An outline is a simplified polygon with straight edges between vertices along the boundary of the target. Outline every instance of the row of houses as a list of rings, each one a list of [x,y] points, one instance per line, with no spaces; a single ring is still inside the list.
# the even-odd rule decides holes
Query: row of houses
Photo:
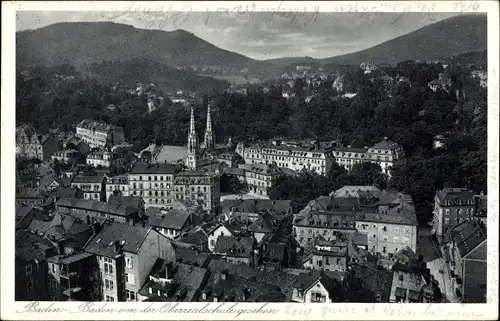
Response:
[[[253,145],[247,146],[243,143],[239,143],[235,151],[244,159],[246,164],[274,164],[280,167],[298,171],[305,169],[313,171],[321,175],[326,175],[334,162],[350,171],[353,165],[365,162],[370,162],[380,164],[383,173],[390,175],[390,170],[393,165],[404,157],[404,153],[400,145],[385,138],[382,141],[370,147],[360,148],[333,146],[323,146],[317,143],[312,146],[303,147],[281,144],[281,141],[274,141],[269,145]]]

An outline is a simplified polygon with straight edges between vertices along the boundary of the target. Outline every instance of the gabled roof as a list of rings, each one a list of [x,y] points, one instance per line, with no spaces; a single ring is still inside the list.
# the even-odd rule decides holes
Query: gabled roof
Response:
[[[232,211],[234,212],[257,213],[262,212],[277,213],[281,213],[285,214],[293,210],[292,201],[288,200],[277,200],[255,199],[234,199],[230,200],[223,200],[221,204],[223,214],[224,213]]]
[[[108,225],[105,225],[101,231],[89,241],[84,250],[99,255],[109,257],[115,257],[117,254],[114,248],[114,242],[120,242],[124,252],[132,253],[136,253],[138,252],[147,236],[150,232],[152,228],[144,228],[140,226],[135,226],[117,223],[112,223]]]
[[[212,254],[192,249],[183,248],[178,246],[175,250],[175,256],[176,262],[181,263],[193,265],[200,267],[207,267],[212,257]]]
[[[463,258],[466,256],[478,246],[487,240],[486,226],[478,222],[471,220],[467,220],[452,229],[451,233],[452,239],[459,251],[460,256]]]
[[[177,210],[173,209],[166,212],[168,213],[158,215],[154,217],[151,217],[149,222],[151,226],[170,229],[179,230],[179,231],[183,229],[189,221],[191,214],[186,211]]]
[[[311,271],[307,273],[300,273],[297,278],[296,282],[294,286],[295,288],[305,292],[309,291],[308,290],[319,282],[320,282],[331,295],[339,285],[334,280],[325,274],[318,271]]]
[[[444,201],[449,201],[454,202],[455,200],[459,200],[463,201],[472,200],[473,198],[473,194],[470,190],[463,188],[444,188],[436,193],[436,195],[438,199],[441,203]],[[466,203],[462,204],[465,205]]]
[[[103,202],[85,199],[67,198],[62,198],[55,204],[59,207],[73,208],[94,211],[119,216],[128,217],[137,213],[138,212],[137,208],[132,207],[119,204]]]
[[[237,257],[250,257],[254,248],[255,240],[253,237],[246,237],[224,236],[219,236],[215,245],[214,253],[224,254],[225,255]]]
[[[101,173],[99,173],[95,175],[77,175],[72,178],[72,184],[75,183],[92,183],[99,184],[103,183],[104,179],[105,179],[105,175]]]
[[[175,166],[173,164],[159,163],[154,164],[150,164],[143,162],[136,162],[133,167],[130,174],[166,174],[164,175],[170,174],[174,174],[175,170]]]
[[[115,207],[118,207],[122,205],[125,206],[130,207],[139,208],[143,202],[141,197],[137,196],[131,196],[133,195],[127,196],[121,196],[111,195],[108,199],[108,203],[111,204],[116,204]]]
[[[399,144],[395,142],[390,140],[385,139],[381,141],[370,147],[370,149],[387,150],[391,150],[399,148],[400,146]]]

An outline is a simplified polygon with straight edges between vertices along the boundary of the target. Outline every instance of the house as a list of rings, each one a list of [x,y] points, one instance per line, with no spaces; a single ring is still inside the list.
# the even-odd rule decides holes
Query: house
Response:
[[[487,196],[482,193],[479,195],[475,195],[474,198],[475,209],[474,210],[474,218],[479,220],[485,224],[487,224]]]
[[[40,206],[44,204],[47,198],[47,195],[45,191],[39,188],[25,188],[20,190],[16,194],[16,206]]]
[[[125,162],[124,156],[125,156],[123,152],[117,151],[110,151],[100,149],[102,150],[96,150],[89,153],[86,158],[86,163],[93,167],[103,167],[108,168],[112,166],[122,166]]]
[[[50,159],[50,155],[60,149],[61,145],[59,141],[55,139],[50,135],[37,135],[33,127],[27,124],[16,127],[16,154],[29,158],[34,158],[42,160],[42,161]]]
[[[138,211],[139,217],[143,218],[144,216],[145,218],[145,204],[142,198],[135,196],[119,196],[111,195],[108,200],[107,203],[111,204],[115,207],[119,207],[121,205],[128,207],[136,208]]]
[[[247,184],[249,190],[249,194],[252,194],[267,197],[269,188],[271,188],[274,181],[284,174],[277,165],[270,164],[242,164],[238,167],[245,170],[245,180]]]
[[[101,295],[104,301],[137,301],[139,292],[149,279],[149,274],[159,257],[168,261],[174,261],[174,248],[168,239],[157,232],[152,228],[116,223],[112,223],[104,226],[102,230],[87,243],[85,251],[96,255],[100,278],[102,282]]]
[[[113,196],[119,197],[120,196],[129,196],[129,176],[125,174],[126,175],[119,175],[111,177],[108,177],[106,183],[106,201],[110,199]]]
[[[206,233],[208,237],[208,248],[212,253],[215,249],[216,243],[219,237],[224,236],[237,236],[250,237],[252,233],[248,231],[248,223],[237,220],[231,220],[226,222],[215,224],[213,227],[211,224],[207,228]]]
[[[214,213],[217,211],[220,204],[220,177],[217,173],[194,171],[184,171],[176,174],[174,179],[175,191],[175,200],[186,200],[196,201],[201,205],[203,209],[209,213]]]
[[[446,91],[450,91],[449,90],[451,86],[451,78],[447,77],[442,73],[440,73],[438,79],[434,79],[430,82],[428,84],[429,88],[433,91],[435,92],[439,89]]]
[[[217,239],[213,252],[213,253],[221,256],[228,262],[238,264],[243,264],[251,266],[255,266],[255,246],[256,240],[252,237],[221,236],[220,235]]]
[[[67,198],[62,198],[56,202],[56,208],[69,212],[72,215],[86,221],[92,219],[99,221],[109,220],[124,223],[133,224],[142,220],[142,218],[139,214],[139,210],[137,207],[127,206],[118,202],[109,203],[85,199]]]
[[[247,219],[251,222],[254,222],[260,218],[262,214],[266,213],[275,218],[283,216],[291,216],[294,210],[293,202],[289,200],[279,200],[257,199],[234,199],[230,200],[224,200],[221,204],[221,213],[227,219],[239,217]]]
[[[26,206],[20,207],[16,206],[15,212],[16,222],[16,230],[20,229],[23,230],[28,229],[28,228],[33,220],[41,220],[41,221],[49,219],[49,215],[45,213],[42,209],[32,206]]]
[[[458,297],[461,297],[464,303],[486,303],[487,269],[487,229],[485,224],[480,221],[467,220],[451,229],[449,236],[449,240],[445,247],[445,253],[448,265],[452,274],[450,282],[455,289]]]
[[[16,301],[43,301],[49,299],[47,291],[47,275],[46,252],[38,246],[38,242],[41,242],[41,237],[24,231],[16,231],[15,244],[15,291],[14,296]]]
[[[307,273],[300,273],[294,286],[292,298],[292,302],[303,303],[324,303],[341,302],[337,299],[341,294],[342,285],[333,278],[321,272],[316,271],[312,271]]]
[[[105,201],[105,185],[107,180],[106,175],[99,173],[91,175],[84,175],[80,174],[76,175],[72,178],[71,185],[72,188],[76,188],[82,191],[84,199],[99,201]]]
[[[71,163],[79,156],[79,152],[77,150],[69,149],[63,149],[57,151],[50,156],[52,161],[58,160],[57,161],[64,164]]]
[[[422,293],[422,287],[428,283],[430,283],[430,270],[426,267],[426,263],[419,259],[411,249],[407,248],[400,251],[406,251],[412,254],[410,257],[395,255],[400,257],[392,267],[393,275],[391,290],[390,302],[405,303],[414,303],[423,302]]]
[[[207,234],[202,227],[199,226],[186,232],[181,234],[176,240],[177,241],[199,250],[204,251],[210,251],[208,245],[208,238]]]
[[[98,148],[111,147],[123,143],[125,140],[125,136],[122,128],[117,126],[111,125],[101,122],[85,119],[78,124],[76,128],[76,136],[80,138],[92,148]]]
[[[195,266],[181,263],[167,262],[162,259],[158,259],[148,276],[149,278],[138,294],[138,301],[157,302],[199,302],[200,290],[204,286],[208,279],[209,274],[205,268]]]
[[[164,207],[171,207],[175,198],[174,189],[174,178],[175,166],[171,164],[161,163],[157,163],[153,164],[144,162],[136,162],[128,176],[129,188],[129,195],[138,196],[142,197],[144,200],[146,208],[151,206]]]
[[[377,194],[381,192],[381,190],[374,186],[360,186],[350,185],[346,185],[341,188],[329,194],[332,196],[336,198],[349,198],[353,197],[358,198],[365,193],[370,193]]]
[[[56,211],[53,218],[44,234],[44,244],[55,249],[53,253],[47,256],[48,273],[47,278],[49,298],[55,301],[83,301],[101,299],[98,295],[92,294],[96,292],[94,283],[90,282],[96,275],[92,273],[95,265],[94,254],[83,252],[83,248],[88,241],[100,228],[98,224],[86,224],[80,219],[64,214],[60,211]]]
[[[437,238],[439,242],[443,242],[443,235],[451,228],[455,225],[473,216],[475,207],[474,198],[474,194],[470,190],[462,188],[445,188],[436,192],[434,200],[434,206],[432,226]]]
[[[348,240],[326,240],[320,236],[315,239],[314,247],[309,249],[304,255],[302,260],[304,268],[309,269],[330,271],[345,272],[347,271],[347,265],[349,260],[348,251]]]
[[[149,218],[149,224],[156,230],[161,234],[168,238],[172,239],[180,235],[184,231],[188,229],[194,225],[193,217],[191,213],[184,211],[176,210],[172,209],[155,216]]]

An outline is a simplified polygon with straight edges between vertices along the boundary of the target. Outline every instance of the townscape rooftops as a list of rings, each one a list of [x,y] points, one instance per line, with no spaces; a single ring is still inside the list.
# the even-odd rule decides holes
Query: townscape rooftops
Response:
[[[174,174],[175,172],[175,167],[173,164],[161,163],[157,163],[149,164],[145,162],[136,162],[133,167],[131,173],[134,174]]]
[[[177,230],[179,231],[185,226],[189,219],[191,214],[186,211],[171,209],[167,213],[158,215],[150,218],[150,225],[157,227]]]
[[[37,248],[36,245],[34,246],[28,246],[20,247],[16,248],[15,253],[16,258],[20,259],[26,262],[30,262],[34,261],[38,263],[43,262],[46,258],[45,252],[41,249]]]
[[[333,294],[339,285],[334,279],[319,271],[311,271],[307,273],[300,273],[297,278],[297,280],[295,284],[295,288],[305,292],[307,291],[318,282],[320,282],[330,294]]]
[[[240,164],[239,167],[249,172],[265,175],[274,175],[282,173],[282,171],[279,167],[267,164]]]
[[[219,236],[217,239],[214,250],[214,253],[218,253],[223,254],[228,256],[241,257],[250,257],[256,240],[252,237],[246,237],[224,236]]]
[[[133,253],[137,253],[142,245],[151,229],[140,226],[133,226],[125,224],[116,223],[112,223],[108,225],[105,225],[101,231],[94,237],[90,240],[84,250],[98,255],[115,258],[114,257],[119,254],[115,252],[114,244],[117,242],[122,246],[124,252]]]
[[[194,266],[180,263],[169,263],[162,259],[158,259],[149,273],[149,279],[139,292],[142,296],[147,296],[155,301],[179,301],[190,302],[197,299],[198,291],[202,286],[207,274],[207,270],[204,268]],[[173,264],[172,269],[172,278],[170,282],[155,282],[155,279],[159,280],[165,277],[167,266],[167,264]],[[169,296],[158,296],[158,289],[162,292],[170,291]],[[149,288],[152,288],[152,294],[149,293]]]
[[[359,197],[361,192],[370,192],[376,194],[381,192],[381,190],[374,186],[352,185],[346,185],[341,188],[331,193],[331,195],[335,196],[336,197]]]
[[[370,147],[370,149],[379,150],[393,150],[399,148],[400,146],[399,144],[391,140],[385,139],[383,139],[383,140]]]
[[[463,206],[467,200],[473,200],[473,193],[469,190],[465,188],[444,188],[436,193],[436,196],[443,206],[444,205],[443,201],[449,201],[454,203],[457,200],[464,202]]]
[[[364,288],[365,288],[371,291],[376,295],[380,295],[381,299],[381,302],[389,302],[390,298],[391,291],[394,271],[382,270],[376,268],[372,268],[367,266],[353,265],[352,270],[353,276],[360,280]]]
[[[138,212],[137,208],[120,204],[103,202],[85,199],[67,198],[63,198],[56,202],[56,206],[60,207],[69,208],[74,208],[94,211],[114,215],[127,217],[135,214]]]
[[[16,198],[42,198],[46,197],[46,195],[45,191],[39,188],[23,188],[17,193],[16,194]]]
[[[234,199],[232,200],[223,200],[221,205],[223,213],[232,212],[256,213],[267,212],[271,214],[284,214],[289,213],[293,210],[292,201],[288,200],[276,200],[254,199]]]
[[[108,204],[112,204],[115,208],[122,206],[137,208],[141,207],[142,202],[143,202],[141,197],[137,196],[130,195],[128,196],[121,196],[111,195],[108,199]]]
[[[187,264],[194,265],[200,267],[206,267],[209,263],[212,256],[211,254],[199,250],[177,247],[175,251],[175,257],[177,262]]]

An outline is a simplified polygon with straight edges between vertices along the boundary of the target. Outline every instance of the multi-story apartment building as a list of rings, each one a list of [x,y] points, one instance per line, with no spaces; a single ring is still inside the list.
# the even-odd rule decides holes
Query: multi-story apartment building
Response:
[[[278,167],[274,165],[262,164],[243,164],[238,166],[245,171],[245,180],[250,194],[268,197],[268,189],[271,188],[274,180],[283,175],[285,175],[282,170]]]
[[[356,227],[359,232],[367,235],[367,242],[368,250],[374,253],[379,253],[383,256],[391,257],[400,250],[408,246],[412,251],[416,252],[417,238],[417,228],[418,224],[415,210],[411,196],[395,192],[389,192],[385,191],[375,198],[361,205],[365,209],[356,214]]]
[[[54,161],[55,160],[59,161],[61,163],[71,163],[76,157],[79,153],[78,151],[70,149],[65,149],[57,151],[51,155],[51,159]]]
[[[105,201],[106,197],[105,190],[105,185],[107,179],[105,175],[101,173],[99,173],[92,175],[78,175],[74,176],[71,182],[71,187],[76,188],[82,191],[84,199],[99,201]]]
[[[433,229],[439,242],[442,242],[446,231],[463,221],[473,216],[475,207],[474,198],[474,194],[469,190],[462,188],[446,188],[437,192],[434,199],[435,203],[433,214],[433,221],[432,223]]]
[[[152,228],[144,228],[140,226],[133,226],[125,224],[113,223],[103,227],[102,231],[95,236],[86,244],[85,251],[96,254],[102,289],[102,297],[104,301],[112,301],[116,302],[131,301],[137,301],[137,294],[148,280],[148,275],[158,258],[162,258],[169,261],[173,261],[175,257],[174,250],[169,240]]]
[[[174,182],[175,166],[171,164],[159,163],[153,164],[142,162],[138,162],[133,165],[132,171],[128,174],[129,188],[129,195],[142,197],[144,200],[146,208],[153,206],[171,208],[175,198],[174,193]]]
[[[390,170],[395,163],[404,157],[403,151],[400,145],[394,142],[389,140],[385,137],[382,141],[370,147],[361,148],[341,147],[337,148],[332,152],[338,165],[343,166],[347,171],[351,170],[354,164],[369,162],[379,164],[384,174],[390,175]]]
[[[246,146],[242,143],[238,144],[236,151],[245,161],[246,164],[273,164],[279,167],[288,168],[292,170],[299,171],[303,169],[311,170],[321,175],[326,175],[334,161],[331,151],[331,146],[326,147],[317,142],[313,145],[306,147],[281,145],[281,141],[273,141],[272,145],[260,145]]]
[[[367,236],[367,245],[368,251],[390,257],[399,250],[407,246],[416,252],[417,224],[416,213],[410,196],[401,193],[384,191],[380,193],[363,195],[363,197],[321,197],[311,202],[298,214],[294,218],[294,235],[300,245],[304,247],[308,244],[312,244],[315,237],[320,235],[325,239],[336,239],[351,236],[355,231]]]
[[[120,175],[116,176],[110,177],[107,179],[106,186],[106,200],[107,202],[112,195],[117,196],[128,196],[129,194],[129,187],[130,189],[129,180],[129,176],[127,175]]]
[[[87,155],[86,162],[90,166],[95,167],[101,166],[107,168],[113,166],[118,166],[123,164],[125,160],[124,157],[124,153],[116,151],[113,152],[105,150],[96,150]]]
[[[92,148],[98,148],[111,147],[115,145],[119,145],[125,141],[125,136],[122,128],[112,125],[101,122],[85,119],[80,122],[77,126],[76,131],[76,135],[79,137]]]
[[[218,174],[209,172],[187,171],[176,173],[174,180],[175,192],[175,200],[186,200],[199,201],[197,202],[202,205],[204,211],[214,212],[219,208],[220,202],[220,178]]]

